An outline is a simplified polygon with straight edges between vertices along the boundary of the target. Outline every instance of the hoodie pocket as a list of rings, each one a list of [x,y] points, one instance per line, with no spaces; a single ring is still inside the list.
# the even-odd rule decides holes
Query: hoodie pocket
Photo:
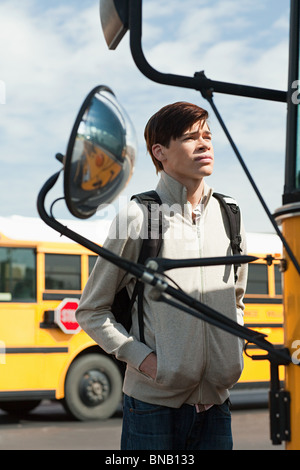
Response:
[[[205,377],[208,382],[222,388],[228,389],[233,387],[240,377],[243,369],[243,340],[228,333],[218,331],[211,327],[209,338],[209,358],[208,365],[205,372]]]
[[[179,390],[193,388],[198,384],[199,384],[201,373],[204,367],[202,362],[197,361],[189,348],[185,351],[175,347],[172,355],[172,350],[165,351],[158,348],[157,353],[157,374],[155,380],[156,383],[167,388]]]

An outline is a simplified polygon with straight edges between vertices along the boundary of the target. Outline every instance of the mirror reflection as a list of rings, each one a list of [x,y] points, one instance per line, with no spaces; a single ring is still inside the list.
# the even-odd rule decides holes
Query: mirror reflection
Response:
[[[76,121],[70,139],[66,156],[64,181],[66,202],[71,213],[77,217],[87,218],[94,214],[101,204],[112,202],[115,198],[124,188],[130,179],[133,173],[136,151],[136,139],[134,129],[130,120],[125,111],[121,107],[112,91],[104,86],[99,86],[91,92],[83,104]]]

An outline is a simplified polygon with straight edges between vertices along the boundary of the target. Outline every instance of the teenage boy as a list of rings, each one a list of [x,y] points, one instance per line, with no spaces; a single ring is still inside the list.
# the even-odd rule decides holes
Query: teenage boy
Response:
[[[228,404],[229,390],[239,379],[243,366],[243,344],[242,340],[162,302],[155,302],[151,296],[151,286],[146,285],[144,292],[144,327],[145,343],[140,341],[136,304],[133,310],[132,327],[129,334],[114,318],[111,308],[116,292],[126,286],[131,297],[137,279],[101,258],[97,262],[83,293],[77,315],[77,319],[84,330],[108,353],[127,363],[123,389],[124,395],[124,407],[121,449],[132,450],[179,450],[232,449],[231,416]],[[211,132],[207,122],[208,112],[191,103],[178,102],[164,107],[151,117],[145,128],[146,145],[160,178],[156,190],[162,202],[164,234],[160,257],[171,258],[195,258],[231,255],[227,217],[204,179],[213,173],[214,157]],[[239,269],[236,283],[232,266],[217,266],[176,269],[168,272],[171,278],[187,293],[239,323],[243,323],[243,297],[246,285],[247,268],[244,264]],[[133,200],[115,219],[114,228],[121,227],[122,238],[109,236],[104,246],[122,257],[137,261],[143,240],[138,235],[143,233],[144,213],[140,204]],[[245,253],[245,232],[241,226],[242,242],[242,253]]]

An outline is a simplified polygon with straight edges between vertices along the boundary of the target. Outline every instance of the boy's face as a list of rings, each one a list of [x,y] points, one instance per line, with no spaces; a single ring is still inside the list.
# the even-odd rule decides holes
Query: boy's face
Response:
[[[214,161],[214,154],[211,137],[211,133],[206,122],[206,121],[196,123],[180,137],[176,139],[171,139],[169,146],[165,147],[160,144],[155,144],[152,150],[157,159],[161,161],[165,172],[179,181],[183,183],[188,180],[200,180],[204,177],[212,174]]]

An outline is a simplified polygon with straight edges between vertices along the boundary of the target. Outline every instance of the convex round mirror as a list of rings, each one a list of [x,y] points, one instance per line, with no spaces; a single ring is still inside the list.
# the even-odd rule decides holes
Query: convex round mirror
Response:
[[[105,86],[98,86],[89,93],[80,110],[71,133],[66,154],[64,173],[64,190],[67,207],[73,215],[79,218],[90,218],[102,204],[112,202],[124,188],[132,176],[137,148],[134,128],[129,118],[118,102],[112,90]]]

